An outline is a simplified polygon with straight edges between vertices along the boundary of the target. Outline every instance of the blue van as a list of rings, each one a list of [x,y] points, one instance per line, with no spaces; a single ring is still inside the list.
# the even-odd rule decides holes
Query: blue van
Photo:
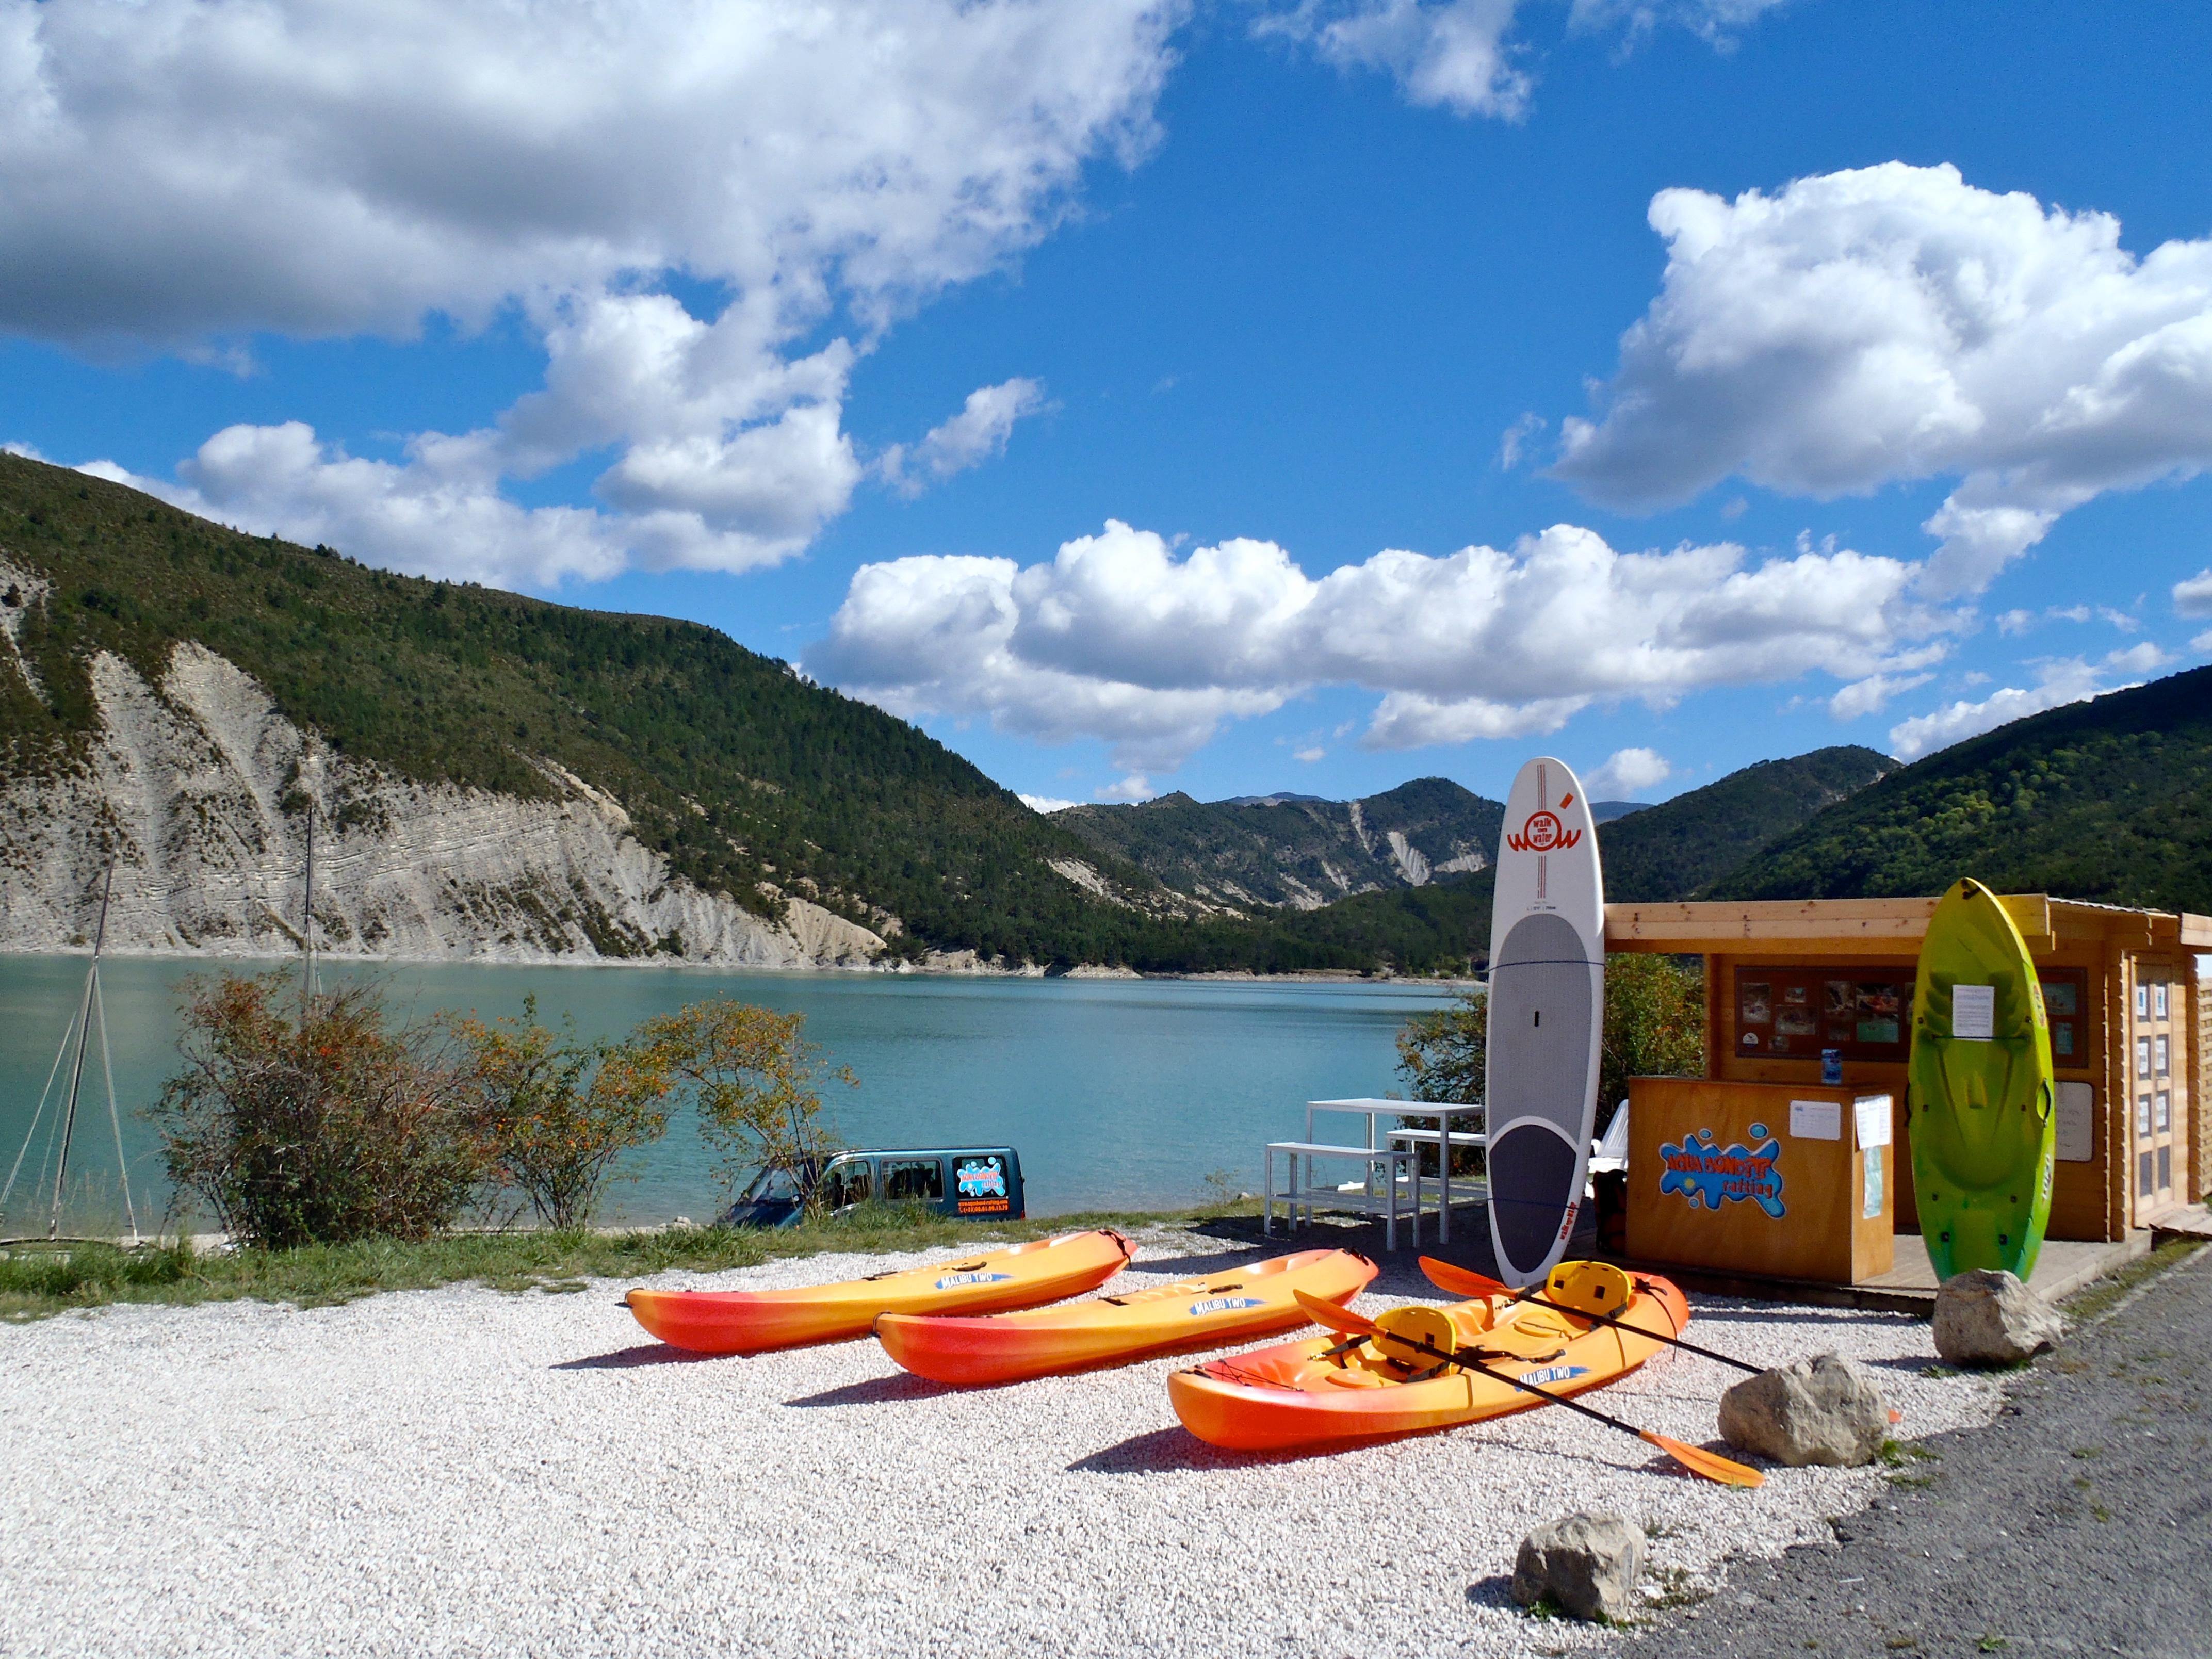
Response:
[[[1026,1214],[1018,1154],[1013,1147],[996,1147],[850,1151],[796,1171],[781,1168],[763,1170],[720,1220],[721,1225],[785,1227],[798,1224],[811,1194],[830,1213],[843,1213],[867,1202],[915,1202],[945,1217],[1020,1219]]]

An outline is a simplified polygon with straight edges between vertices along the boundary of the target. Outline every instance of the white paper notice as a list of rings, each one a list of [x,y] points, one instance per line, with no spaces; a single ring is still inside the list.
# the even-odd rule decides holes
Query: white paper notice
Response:
[[[1856,1139],[1861,1148],[1875,1149],[1893,1144],[1893,1097],[1884,1094],[1856,1097],[1854,1103]]]
[[[1862,1219],[1876,1219],[1883,1214],[1885,1200],[1885,1185],[1881,1149],[1875,1146],[1867,1146],[1863,1152],[1864,1197],[1862,1213]]]
[[[1842,1105],[1837,1101],[1793,1100],[1790,1103],[1790,1133],[1793,1138],[1812,1139],[1838,1140],[1842,1138]]]
[[[1973,985],[1955,983],[1952,991],[1952,1035],[1955,1039],[1994,1040],[1995,988],[1993,985]]]
[[[2094,1161],[2094,1091],[2092,1085],[2081,1082],[2059,1082],[2057,1086],[2055,1107],[2057,1160],[2082,1163]]]

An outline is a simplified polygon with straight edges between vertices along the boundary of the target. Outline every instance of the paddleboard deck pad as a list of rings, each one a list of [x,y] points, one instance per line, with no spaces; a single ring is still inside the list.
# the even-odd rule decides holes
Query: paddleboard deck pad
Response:
[[[1563,1257],[1572,1234],[1587,1184],[1603,1024],[1604,907],[1595,825],[1578,781],[1565,762],[1543,757],[1522,766],[1509,793],[1496,871],[1488,1002],[1486,1089],[1489,1215],[1498,1279],[1516,1288],[1541,1280]]]
[[[1915,986],[1908,1095],[1911,1156],[1922,1232],[1939,1283],[1961,1271],[1998,1268],[2027,1279],[2045,1237],[2055,1169],[2055,1082],[2047,1016],[2033,960],[2014,923],[1989,888],[1968,878],[1954,884],[1938,903],[1922,945]]]

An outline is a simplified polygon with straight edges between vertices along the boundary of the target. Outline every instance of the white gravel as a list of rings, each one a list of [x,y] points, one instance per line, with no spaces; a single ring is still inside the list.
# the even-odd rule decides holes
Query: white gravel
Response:
[[[1728,1552],[1769,1554],[1817,1537],[1881,1489],[1881,1471],[1778,1470],[1752,1494],[1688,1480],[1639,1443],[1556,1410],[1332,1455],[1264,1459],[1213,1451],[1176,1425],[1163,1379],[1182,1358],[986,1391],[953,1392],[905,1376],[869,1340],[750,1358],[678,1359],[647,1340],[605,1283],[581,1294],[504,1294],[476,1286],[393,1294],[313,1311],[246,1303],[186,1309],[123,1308],[0,1328],[0,1400],[10,1474],[0,1486],[0,1653],[44,1654],[757,1654],[1408,1655],[1553,1651],[1592,1639],[1576,1626],[1528,1621],[1505,1597],[1516,1545],[1533,1524],[1583,1506],[1616,1509],[1655,1531],[1656,1588],[1705,1582]],[[2001,1398],[1993,1381],[1922,1374],[1935,1360],[1928,1325],[1903,1316],[1700,1300],[1690,1335],[1766,1364],[1832,1347],[1875,1364],[1911,1436],[1989,1421]],[[1589,1398],[1620,1415],[1698,1443],[1715,1440],[1715,1401],[1734,1372],[1679,1354]],[[842,1278],[924,1257],[827,1257],[656,1283],[767,1287]],[[1423,1281],[1393,1273],[1358,1304],[1369,1313],[1419,1295]],[[1152,1240],[1130,1274],[1174,1271],[1180,1236]]]

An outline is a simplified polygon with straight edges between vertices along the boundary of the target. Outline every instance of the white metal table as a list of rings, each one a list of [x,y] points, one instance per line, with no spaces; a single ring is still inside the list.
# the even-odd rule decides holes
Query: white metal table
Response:
[[[1334,1112],[1365,1116],[1367,1147],[1377,1146],[1376,1120],[1386,1115],[1408,1119],[1429,1119],[1436,1121],[1441,1188],[1439,1242],[1449,1243],[1451,1197],[1451,1152],[1459,1147],[1475,1151],[1486,1146],[1486,1136],[1480,1131],[1486,1110],[1481,1103],[1424,1102],[1361,1097],[1307,1102],[1306,1138],[1314,1139],[1314,1118],[1316,1112]],[[1458,1119],[1473,1119],[1478,1127],[1455,1132],[1452,1123]]]

